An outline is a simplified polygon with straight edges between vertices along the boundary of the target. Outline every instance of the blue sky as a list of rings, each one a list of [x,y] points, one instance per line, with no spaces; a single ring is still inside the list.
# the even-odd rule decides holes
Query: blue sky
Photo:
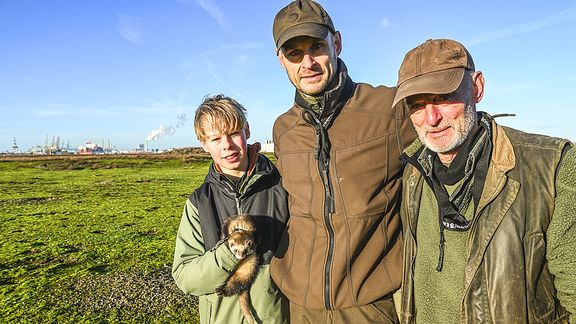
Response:
[[[289,1],[161,0],[156,1],[124,0],[75,1],[71,0],[0,0],[0,152],[11,151],[14,136],[21,151],[60,137],[62,143],[75,147],[90,141],[128,150],[150,138],[149,147],[161,149],[199,145],[193,133],[193,112],[205,95],[222,93],[234,97],[247,108],[253,142],[270,140],[273,121],[293,103],[293,89],[275,56],[271,29],[274,14]],[[353,80],[376,84],[395,85],[397,71],[406,52],[429,38],[453,38],[463,43],[473,55],[477,69],[483,71],[487,80],[485,96],[477,108],[493,113],[515,113],[516,117],[501,118],[499,123],[528,131],[563,137],[576,141],[576,105],[572,102],[571,93],[576,91],[576,35],[576,3],[572,1],[380,1],[318,1],[327,9],[343,38],[343,51],[340,57],[345,61]]]

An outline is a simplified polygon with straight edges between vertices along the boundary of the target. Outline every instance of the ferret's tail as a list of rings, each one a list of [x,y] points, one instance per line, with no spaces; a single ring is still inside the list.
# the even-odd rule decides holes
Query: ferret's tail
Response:
[[[243,291],[243,292],[239,294],[239,301],[240,307],[245,318],[248,323],[253,324],[255,323],[255,320],[252,314],[250,304],[250,296],[249,291]]]

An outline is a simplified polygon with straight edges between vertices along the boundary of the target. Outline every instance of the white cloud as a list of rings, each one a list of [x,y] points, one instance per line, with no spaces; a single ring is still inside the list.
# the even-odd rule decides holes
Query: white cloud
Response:
[[[380,25],[381,27],[385,28],[392,27],[393,25],[389,20],[387,17],[385,17],[381,20]]]
[[[549,16],[538,19],[533,21],[504,28],[497,30],[480,33],[471,37],[466,43],[470,45],[479,44],[502,38],[508,37],[541,29],[542,28],[568,21],[576,19],[576,6]]]
[[[134,17],[126,15],[119,15],[118,20],[118,24],[117,29],[121,37],[122,37],[128,41],[135,44],[139,43],[143,41],[142,22],[138,17]]]
[[[211,76],[223,86],[231,91],[237,96],[242,96],[242,93],[234,88],[228,85],[228,83],[223,80],[217,73],[213,62],[207,59],[206,59],[205,63]]]
[[[75,106],[64,104],[45,104],[29,109],[30,115],[34,117],[39,117],[82,118],[86,119],[102,117],[105,118],[132,118],[135,116],[156,116],[161,117],[174,114],[182,114],[182,111],[188,111],[192,108],[182,105],[182,101],[186,98],[186,94],[182,91],[176,98],[169,97],[151,100],[146,100],[139,106],[118,106],[96,107],[89,107]],[[18,109],[28,110],[25,106]]]
[[[224,14],[214,2],[213,0],[196,0],[197,3],[207,12],[213,17],[224,30],[229,31],[232,29],[230,23]]]
[[[215,19],[222,28],[227,31],[231,31],[232,29],[231,25],[226,16],[214,2],[213,0],[195,0],[195,2],[203,8],[211,17]],[[176,0],[179,2],[185,4],[190,4],[193,0]]]
[[[238,63],[243,64],[241,63],[246,63],[251,61],[251,56],[247,54],[242,54],[238,56],[236,60],[237,60]]]
[[[96,108],[78,107],[73,107],[65,105],[56,105],[48,104],[30,110],[30,115],[37,117],[91,117],[104,116],[110,117],[114,116],[116,117],[125,115],[113,109]]]
[[[187,72],[186,80],[190,80],[201,70],[207,68],[208,73],[214,77],[222,85],[238,94],[239,92],[233,89],[225,83],[216,71],[225,71],[229,76],[243,69],[243,66],[253,63],[253,56],[244,52],[260,47],[258,43],[243,43],[241,44],[228,44],[199,53],[189,59],[184,61],[180,64],[181,68]]]
[[[222,45],[222,46],[207,50],[196,55],[196,57],[203,57],[221,54],[228,54],[232,52],[232,50],[248,50],[257,48],[260,46],[258,43],[252,42],[247,42],[249,43],[234,44],[230,44]]]

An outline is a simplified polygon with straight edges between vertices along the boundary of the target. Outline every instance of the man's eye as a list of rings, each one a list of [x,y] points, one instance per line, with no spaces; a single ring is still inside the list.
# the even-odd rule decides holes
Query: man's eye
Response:
[[[316,42],[318,43],[313,43],[311,47],[310,48],[312,52],[316,52],[321,50],[325,48],[326,45],[325,44],[321,42]]]
[[[419,103],[415,103],[413,104],[409,104],[408,106],[410,110],[414,110],[419,109],[425,106],[423,105],[425,104]]]
[[[303,51],[302,50],[294,49],[296,50],[292,50],[286,53],[286,57],[290,60],[293,60],[298,58],[302,56]]]
[[[432,102],[435,104],[444,103],[450,101],[452,97],[451,94],[441,94],[443,95],[439,95],[433,98]]]

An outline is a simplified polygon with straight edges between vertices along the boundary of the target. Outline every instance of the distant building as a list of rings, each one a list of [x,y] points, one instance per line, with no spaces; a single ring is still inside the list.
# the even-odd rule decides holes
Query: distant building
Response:
[[[78,154],[103,154],[105,153],[103,147],[99,146],[95,143],[87,142],[86,145],[78,147]]]
[[[266,153],[273,153],[274,151],[274,144],[272,140],[267,140],[266,143],[261,143],[261,150],[259,151]]]
[[[16,143],[16,137],[13,137],[13,144],[12,148],[13,154],[18,154],[20,153],[18,145]]]

